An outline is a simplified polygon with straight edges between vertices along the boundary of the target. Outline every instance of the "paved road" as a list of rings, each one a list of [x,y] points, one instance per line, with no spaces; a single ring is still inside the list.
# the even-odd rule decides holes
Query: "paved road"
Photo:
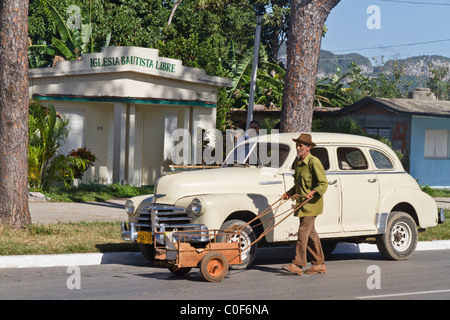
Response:
[[[376,253],[333,255],[327,260],[328,273],[324,275],[290,275],[280,269],[282,265],[289,262],[293,255],[293,248],[258,248],[258,256],[254,266],[248,270],[231,270],[228,276],[219,283],[209,283],[203,279],[198,269],[194,269],[187,275],[182,277],[174,276],[166,268],[156,268],[149,264],[139,265],[120,265],[116,264],[80,267],[78,271],[67,267],[51,268],[0,269],[0,299],[136,299],[199,300],[231,300],[235,303],[244,300],[299,300],[322,299],[450,299],[450,263],[448,250],[436,251],[418,251],[407,261],[388,261],[381,258],[380,254]],[[81,289],[75,288],[78,282]],[[67,282],[73,289],[68,289]]]

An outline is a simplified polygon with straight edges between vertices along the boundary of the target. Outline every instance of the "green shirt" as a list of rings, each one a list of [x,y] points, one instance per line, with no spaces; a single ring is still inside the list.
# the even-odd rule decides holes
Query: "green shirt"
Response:
[[[323,196],[327,189],[328,183],[322,163],[318,158],[310,154],[308,154],[303,161],[297,159],[294,163],[294,186],[287,192],[290,195],[298,194],[302,196],[305,196],[314,189],[316,192],[311,200],[298,210],[296,211],[295,216],[317,216],[323,212]],[[297,204],[305,200],[305,198],[301,198],[303,199],[297,200]]]

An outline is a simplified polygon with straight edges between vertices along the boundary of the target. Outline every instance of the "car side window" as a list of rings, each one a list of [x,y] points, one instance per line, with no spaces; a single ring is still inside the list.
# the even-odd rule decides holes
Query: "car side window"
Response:
[[[338,165],[341,170],[363,170],[368,169],[367,161],[364,155],[360,149],[352,147],[339,147],[337,150]]]
[[[330,167],[328,152],[326,148],[319,147],[315,147],[310,150],[310,153],[316,157],[321,161],[323,166],[325,170],[328,170]]]
[[[270,167],[277,168],[281,167],[285,161],[290,152],[289,146],[283,144],[265,143],[258,143],[258,152],[259,160],[260,164],[266,167]]]
[[[372,149],[370,149],[369,152],[372,159],[377,169],[393,169],[394,167],[392,163],[388,157],[382,153],[376,150]]]

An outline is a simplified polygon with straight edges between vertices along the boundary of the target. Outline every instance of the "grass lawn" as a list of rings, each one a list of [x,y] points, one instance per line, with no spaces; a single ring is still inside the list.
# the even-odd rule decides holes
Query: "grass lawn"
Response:
[[[444,223],[432,228],[429,228],[424,232],[419,233],[419,241],[445,240],[446,240],[450,239],[450,210],[448,209],[446,210],[445,211],[445,219],[446,219]]]
[[[5,226],[0,224],[0,255],[16,255],[49,254],[87,253],[110,252],[120,252],[139,251],[137,244],[128,243],[122,240],[120,233],[120,222],[79,222],[77,223],[35,224],[20,230]]]

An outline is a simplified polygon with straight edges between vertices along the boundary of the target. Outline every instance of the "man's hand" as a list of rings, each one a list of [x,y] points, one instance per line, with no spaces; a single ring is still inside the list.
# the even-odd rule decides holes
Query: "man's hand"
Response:
[[[283,200],[286,200],[290,198],[290,196],[287,192],[285,193],[281,196],[282,201]]]
[[[313,190],[312,191],[308,193],[305,197],[307,198],[305,199],[309,199],[313,197],[316,192],[317,191]]]

